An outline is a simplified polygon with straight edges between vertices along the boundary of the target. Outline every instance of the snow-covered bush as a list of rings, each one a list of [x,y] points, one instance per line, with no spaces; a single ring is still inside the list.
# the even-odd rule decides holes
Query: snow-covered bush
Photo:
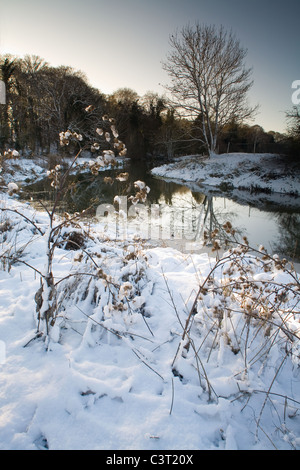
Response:
[[[48,208],[40,201],[40,203],[48,217],[46,227],[39,229],[45,243],[45,266],[43,270],[36,271],[40,274],[40,287],[36,293],[35,297],[37,313],[37,335],[43,335],[48,343],[49,335],[59,313],[57,284],[53,271],[53,262],[55,250],[60,247],[67,249],[84,249],[85,243],[88,238],[88,234],[80,224],[80,217],[85,212],[72,214],[65,213],[58,218],[57,213],[59,205],[69,189],[68,177],[71,171],[82,168],[76,165],[79,157],[84,150],[88,150],[93,153],[100,153],[85,166],[90,170],[92,175],[97,175],[99,170],[104,167],[117,165],[116,156],[126,156],[126,146],[119,138],[114,119],[105,115],[100,126],[96,130],[93,137],[87,139],[74,130],[61,131],[59,135],[61,146],[69,146],[78,150],[66,169],[58,164],[48,171],[47,175],[50,180],[53,193],[53,202],[52,207]],[[145,201],[150,189],[144,183],[139,181],[135,186],[137,193],[134,199]],[[14,182],[10,182],[7,187],[8,193],[11,197],[20,189]],[[10,150],[4,154],[4,158],[13,158],[17,156],[18,152]],[[127,181],[128,175],[123,173],[117,177],[119,181]],[[86,113],[91,112],[91,107],[86,107]],[[6,252],[4,259],[10,258]],[[111,304],[111,308],[115,310],[115,304]],[[16,211],[22,219],[22,214]],[[2,207],[2,211],[7,210]]]
[[[0,176],[1,174],[0,182],[5,183],[5,165],[6,161],[19,158],[20,154],[17,150],[13,149],[9,149],[5,151],[4,150],[3,156],[0,152]],[[17,192],[18,192],[19,189],[16,183],[12,182],[8,183],[7,187],[9,194],[13,194]]]
[[[172,363],[173,373],[184,380],[187,364],[192,364],[198,374],[200,386],[206,391],[210,401],[218,399],[208,369],[210,363],[224,367],[228,366],[234,360],[236,373],[232,376],[230,387],[232,395],[236,396],[247,405],[255,393],[250,393],[252,377],[264,376],[266,368],[270,383],[267,388],[257,392],[265,395],[257,416],[257,432],[258,432],[262,415],[267,404],[275,409],[280,423],[284,422],[282,405],[277,403],[276,388],[272,391],[277,376],[288,361],[297,370],[300,365],[300,279],[293,266],[285,259],[269,255],[263,246],[258,249],[251,248],[246,237],[238,243],[235,237],[235,232],[229,221],[223,227],[228,234],[232,236],[231,241],[232,247],[221,256],[217,256],[216,261],[199,287],[184,324],[182,336]],[[216,252],[221,249],[217,230],[214,230],[213,248]],[[286,401],[294,405],[292,397],[285,397]],[[286,436],[286,430],[282,428],[281,432]]]
[[[25,432],[10,422],[11,433],[29,445],[41,434],[45,435],[50,449],[61,444],[52,439],[58,428],[69,420],[77,431],[81,426],[80,416],[84,416],[84,429],[91,439],[95,424],[109,419],[103,411],[106,406],[113,415],[112,423],[139,423],[145,435],[157,436],[159,445],[182,442],[182,436],[178,436],[179,423],[185,436],[184,448],[231,448],[296,448],[299,444],[296,431],[300,416],[299,389],[299,277],[286,261],[270,255],[262,248],[254,252],[244,240],[214,259],[204,254],[186,255],[170,248],[142,246],[130,240],[117,242],[104,239],[98,224],[90,227],[74,215],[67,214],[57,218],[51,246],[53,250],[53,290],[45,291],[44,273],[47,262],[45,243],[48,239],[49,219],[47,212],[36,212],[31,206],[9,198],[0,220],[1,260],[6,262],[10,273],[2,273],[1,322],[2,340],[6,340],[11,384],[2,392],[8,394],[16,384],[20,365],[25,371],[14,398],[20,406],[14,408],[10,419],[17,423],[27,406],[29,411]],[[55,310],[50,318],[48,335],[43,331],[42,318],[36,317],[35,304],[42,310],[45,297],[50,306],[55,294]],[[33,396],[37,403],[32,404],[32,375],[43,393]],[[141,425],[140,414],[146,404],[149,422]],[[5,443],[15,447],[15,442],[4,426]],[[41,354],[44,346],[37,338],[46,338],[50,355]],[[68,444],[79,447],[84,444],[71,435]],[[213,241],[214,249],[219,250],[218,234],[215,230]],[[116,443],[123,442],[117,429],[113,428]],[[36,367],[35,375],[27,373],[26,360],[30,367]],[[148,438],[139,436],[140,444],[147,446]],[[75,251],[65,245],[73,239]],[[233,232],[227,223],[223,230]],[[85,234],[82,244],[78,234]],[[30,425],[32,418],[38,429]],[[74,407],[68,407],[69,398]]]

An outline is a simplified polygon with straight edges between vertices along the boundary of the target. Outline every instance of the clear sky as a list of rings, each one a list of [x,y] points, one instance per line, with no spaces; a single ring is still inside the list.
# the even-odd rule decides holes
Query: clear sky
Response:
[[[164,94],[163,84],[168,82],[168,77],[160,65],[170,49],[169,37],[176,29],[196,22],[222,25],[235,33],[242,46],[248,49],[247,66],[253,67],[254,84],[249,96],[251,105],[260,104],[260,112],[255,121],[267,131],[272,130],[282,132],[286,128],[285,112],[292,109],[292,82],[300,79],[300,0],[105,0],[0,0],[0,52],[15,54],[22,57],[26,54],[34,54],[44,58],[51,66],[68,65],[85,73],[91,85],[108,94],[122,87],[130,87],[141,96],[149,90]]]

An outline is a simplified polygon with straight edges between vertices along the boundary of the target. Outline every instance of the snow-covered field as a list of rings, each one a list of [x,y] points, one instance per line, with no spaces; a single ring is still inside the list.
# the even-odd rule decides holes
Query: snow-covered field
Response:
[[[299,318],[299,275],[280,266],[275,258],[264,261],[238,248],[217,265],[211,253],[185,254],[170,247],[148,245],[129,233],[126,239],[114,240],[115,227],[103,227],[99,221],[80,225],[76,232],[87,234],[82,250],[69,250],[63,242],[55,251],[53,271],[57,285],[58,305],[56,322],[51,329],[49,347],[37,333],[37,319],[35,296],[40,286],[40,272],[44,272],[46,260],[46,234],[49,220],[47,214],[5,193],[1,193],[0,236],[0,449],[103,449],[107,450],[250,449],[300,449]],[[283,179],[279,170],[270,178],[270,155],[232,155],[215,156],[205,166],[191,157],[179,159],[176,163],[153,170],[153,174],[186,181],[199,181],[212,186],[224,183],[239,187],[260,186],[279,193],[299,193],[299,180],[294,174]],[[4,181],[11,184],[44,177],[47,169],[41,160],[9,160]],[[204,289],[194,303],[201,284]],[[264,161],[269,170],[264,174]],[[189,317],[188,330],[183,333]]]
[[[277,155],[267,154],[230,153],[231,154],[212,155],[210,159],[204,159],[198,156],[190,156],[178,158],[174,163],[167,164],[153,169],[151,173],[156,176],[180,180],[186,182],[197,182],[204,186],[215,187],[222,187],[228,189],[234,188],[254,191],[261,190],[276,193],[300,195],[300,172],[288,167],[283,158]]]
[[[84,252],[64,249],[63,244],[55,250],[54,272],[58,293],[58,314],[47,351],[42,338],[36,338],[36,313],[35,294],[40,287],[39,271],[43,271],[46,262],[45,241],[30,220],[44,233],[47,227],[47,215],[2,193],[1,206],[7,210],[0,213],[0,243],[2,256],[0,275],[0,449],[133,449],[137,450],[220,449],[300,449],[299,281],[295,272],[289,274],[274,261],[268,260],[269,268],[250,254],[236,253],[214,270],[209,282],[204,282],[217,261],[206,254],[184,254],[169,247],[149,246],[131,239],[119,241],[109,240],[98,223],[81,227],[90,235],[84,246]],[[193,311],[187,335],[182,343],[184,328],[201,283],[205,287]],[[248,284],[231,262],[237,254],[242,262],[244,275],[252,281]],[[244,292],[230,290],[234,281],[243,284]],[[254,284],[258,290],[251,298],[249,290]],[[275,312],[270,316],[266,304],[273,306]],[[267,281],[276,290],[267,292]],[[282,285],[287,287],[286,296],[281,289]],[[18,216],[15,209],[28,218]]]

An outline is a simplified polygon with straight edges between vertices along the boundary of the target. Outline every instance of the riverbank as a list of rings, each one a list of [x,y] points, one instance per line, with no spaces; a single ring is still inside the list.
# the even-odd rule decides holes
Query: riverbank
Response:
[[[268,154],[227,153],[229,154],[214,155],[209,159],[197,156],[188,156],[177,158],[174,162],[157,167],[151,170],[152,175],[184,182],[185,183],[194,183],[201,187],[205,187],[225,192],[229,192],[235,190],[246,190],[252,193],[261,192],[267,194],[273,193],[294,196],[300,196],[300,166],[292,165],[281,155]]]
[[[261,193],[267,196],[271,194],[273,198],[285,196],[300,197],[300,166],[290,162],[283,156],[271,154],[228,153],[230,154],[213,155],[210,159],[196,155],[176,158],[173,162],[156,167],[151,170],[151,175],[183,183],[188,183],[194,189],[204,188],[222,192],[247,191],[252,194]],[[5,183],[13,182],[31,183],[45,177],[49,166],[49,157],[22,158],[8,160],[5,164]],[[84,164],[88,162],[89,158],[78,158],[77,164],[84,169]],[[125,160],[121,158],[119,164]]]
[[[56,164],[69,165],[73,158],[64,158],[56,156],[47,156],[36,156],[28,158],[24,157],[13,158],[5,161],[4,168],[0,173],[0,184],[5,185],[11,182],[23,184],[31,184],[47,177],[47,170],[52,169]],[[91,159],[91,157],[87,155],[86,157],[81,157],[77,159],[75,169],[87,172],[89,171],[87,164]],[[128,161],[128,158],[117,157],[116,160],[121,169],[123,162]],[[99,171],[103,171],[109,168],[109,166],[104,168],[99,168]]]

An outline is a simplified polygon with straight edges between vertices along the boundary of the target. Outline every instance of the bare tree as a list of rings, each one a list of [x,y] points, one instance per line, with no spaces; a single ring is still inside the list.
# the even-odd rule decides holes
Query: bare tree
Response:
[[[232,33],[226,32],[222,26],[218,28],[212,25],[201,25],[197,23],[194,28],[188,26],[182,29],[180,34],[176,33],[169,38],[172,49],[162,67],[167,71],[172,80],[171,85],[165,87],[170,92],[175,106],[182,109],[187,117],[195,119],[198,124],[200,132],[197,138],[204,145],[210,154],[216,152],[218,134],[224,125],[234,119],[240,122],[253,116],[257,108],[249,107],[247,103],[247,93],[252,85],[251,76],[252,70],[245,67],[244,62],[247,51],[241,47],[240,43]]]
[[[12,140],[11,123],[12,95],[12,91],[15,85],[16,58],[10,55],[0,56],[0,78],[4,85],[5,92],[6,98],[1,110],[0,119],[0,147],[4,147],[4,143],[9,142],[10,144]]]
[[[293,106],[292,110],[286,113],[286,116],[288,124],[288,131],[289,135],[300,140],[300,107],[295,105],[296,106]]]

